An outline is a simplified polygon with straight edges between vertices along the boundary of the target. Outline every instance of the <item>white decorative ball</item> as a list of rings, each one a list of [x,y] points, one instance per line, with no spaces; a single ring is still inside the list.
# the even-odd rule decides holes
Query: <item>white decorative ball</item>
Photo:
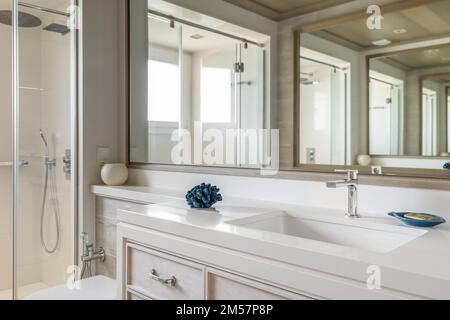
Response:
[[[369,166],[371,163],[371,157],[368,155],[360,155],[357,157],[357,161],[360,166]]]
[[[128,168],[123,164],[106,164],[102,167],[101,172],[101,177],[103,181],[106,185],[113,186],[118,186],[122,185],[127,181],[128,177]]]

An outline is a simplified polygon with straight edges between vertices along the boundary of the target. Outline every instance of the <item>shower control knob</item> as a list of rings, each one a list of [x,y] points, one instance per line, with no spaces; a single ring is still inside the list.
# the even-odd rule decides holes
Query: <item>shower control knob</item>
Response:
[[[30,165],[29,161],[23,160],[22,159],[19,163],[19,166],[22,167],[26,167]]]

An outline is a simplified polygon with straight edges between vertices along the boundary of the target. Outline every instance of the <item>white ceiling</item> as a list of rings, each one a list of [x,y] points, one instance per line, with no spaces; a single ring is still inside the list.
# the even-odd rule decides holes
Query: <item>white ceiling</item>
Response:
[[[161,0],[148,0],[148,7],[150,9],[188,21],[193,23],[214,29],[259,43],[266,43],[270,41],[270,37],[266,35],[235,25],[226,22],[209,16],[204,15],[194,11],[184,8],[175,5]],[[207,36],[211,42],[216,41],[221,41],[221,36],[218,37],[211,34]],[[196,44],[187,44],[194,46],[200,46],[199,42]],[[191,30],[187,27],[185,27],[188,34]],[[206,30],[204,33],[207,34]]]
[[[232,46],[238,43],[238,41],[218,34],[195,28],[190,26],[182,25],[183,41],[183,50],[191,53],[208,50],[215,48],[219,48],[227,46]],[[149,43],[170,48],[179,48],[179,29],[180,24],[176,24],[177,28],[171,29],[169,23],[156,20],[149,20]],[[204,37],[197,40],[190,37],[197,35]]]
[[[305,14],[329,8],[349,2],[354,1],[355,0],[223,0],[225,1],[273,20],[278,21]]]

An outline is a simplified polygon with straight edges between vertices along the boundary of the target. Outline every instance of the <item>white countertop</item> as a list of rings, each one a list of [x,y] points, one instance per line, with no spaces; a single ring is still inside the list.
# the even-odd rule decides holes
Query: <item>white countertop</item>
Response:
[[[229,221],[258,215],[276,210],[299,213],[303,217],[311,219],[330,219],[336,223],[351,224],[358,226],[382,225],[386,228],[392,227],[410,229],[391,217],[370,216],[362,214],[363,218],[356,220],[345,219],[344,212],[326,209],[295,206],[280,203],[266,202],[244,199],[228,199],[216,206],[218,212],[213,212],[194,210],[188,208],[180,192],[166,191],[136,187],[93,187],[93,192],[100,196],[102,192],[118,195],[124,200],[125,194],[132,197],[134,201],[159,204],[138,206],[118,211],[118,221],[139,226],[258,256],[355,280],[364,282],[368,279],[367,268],[372,265],[381,267],[381,283],[383,287],[401,291],[423,297],[441,299],[450,299],[450,231],[442,228],[428,229],[428,233],[389,253],[379,253],[274,233],[251,229],[246,227],[228,224]],[[154,201],[137,201],[145,199]]]
[[[120,199],[126,201],[145,204],[151,204],[168,202],[181,199],[183,198],[182,193],[177,191],[162,189],[157,189],[145,187],[135,186],[116,186],[96,185],[92,185],[91,188],[91,192],[97,196],[116,199]]]

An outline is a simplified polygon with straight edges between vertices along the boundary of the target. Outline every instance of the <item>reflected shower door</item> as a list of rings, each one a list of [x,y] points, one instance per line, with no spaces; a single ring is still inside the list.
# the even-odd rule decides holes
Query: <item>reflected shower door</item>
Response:
[[[77,76],[76,71],[77,31],[69,27],[73,7],[76,3],[72,0],[51,1],[47,0],[28,0],[16,4],[17,12],[28,14],[27,22],[21,20],[16,27],[16,63],[17,67],[15,113],[15,236],[15,261],[14,294],[16,299],[22,299],[45,288],[66,283],[71,276],[76,259],[76,176],[74,159],[76,159],[76,107],[77,97],[76,90]]]
[[[265,50],[253,44],[244,44],[240,43],[238,48],[240,61],[242,68],[239,73],[240,79],[237,84],[237,90],[239,99],[238,108],[239,128],[243,130],[239,140],[238,152],[239,156],[239,166],[246,168],[259,168],[262,166],[261,159],[263,159],[264,148],[261,148],[263,142],[260,135],[262,129],[268,129],[268,118],[264,118],[270,113],[265,110],[266,105],[265,86],[266,76],[265,69],[266,65]]]

